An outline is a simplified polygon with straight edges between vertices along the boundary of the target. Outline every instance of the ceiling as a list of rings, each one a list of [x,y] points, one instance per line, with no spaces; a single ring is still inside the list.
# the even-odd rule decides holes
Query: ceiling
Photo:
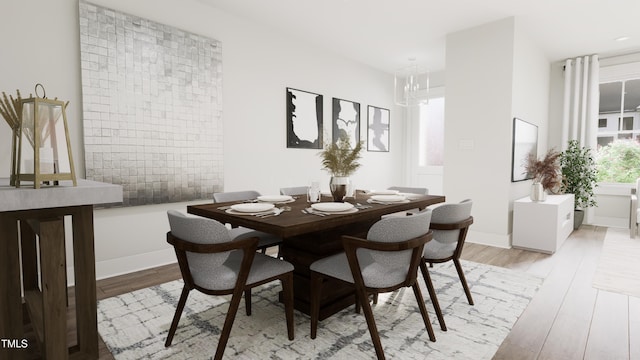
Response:
[[[408,64],[410,58],[415,58],[417,63],[434,71],[445,70],[445,39],[447,34],[470,28],[512,16],[516,17],[516,22],[552,61],[581,55],[597,53],[601,55],[631,52],[640,48],[640,26],[637,21],[640,10],[640,0],[461,0],[239,0],[198,0],[204,3],[222,10],[230,14],[274,29],[381,70],[391,72]],[[622,36],[630,37],[625,41],[614,40]]]

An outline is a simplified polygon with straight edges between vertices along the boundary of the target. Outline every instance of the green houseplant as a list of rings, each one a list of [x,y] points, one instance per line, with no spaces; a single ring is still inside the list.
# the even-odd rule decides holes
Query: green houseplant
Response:
[[[594,190],[597,185],[597,173],[596,164],[589,148],[580,146],[577,140],[570,140],[568,147],[561,155],[560,160],[563,178],[563,187],[564,193],[570,193],[574,194],[575,200],[574,229],[576,229],[581,225],[584,218],[584,214],[583,210],[597,205],[595,198]]]
[[[616,140],[599,149],[597,153],[596,160],[598,171],[597,180],[600,182],[636,183],[636,179],[640,177],[640,143],[633,140]]]
[[[352,148],[348,137],[340,137],[336,142],[326,145],[323,151],[319,153],[322,159],[322,167],[331,174],[330,187],[334,201],[342,201],[346,195],[350,182],[349,176],[353,174],[361,165],[358,161],[361,157],[361,152],[363,147],[362,142],[359,142]]]

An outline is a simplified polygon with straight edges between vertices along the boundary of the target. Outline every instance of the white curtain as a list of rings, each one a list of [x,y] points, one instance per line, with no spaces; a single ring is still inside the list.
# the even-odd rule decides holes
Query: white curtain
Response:
[[[564,102],[562,130],[562,150],[566,150],[569,140],[578,140],[581,145],[595,149],[599,103],[599,61],[597,55],[592,55],[566,60],[564,72]]]

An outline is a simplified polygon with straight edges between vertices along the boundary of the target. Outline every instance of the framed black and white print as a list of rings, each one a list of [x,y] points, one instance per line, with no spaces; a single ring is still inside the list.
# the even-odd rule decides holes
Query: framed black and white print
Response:
[[[291,88],[286,88],[287,138],[287,148],[322,149],[323,118],[323,95]]]
[[[389,147],[390,115],[390,110],[388,109],[378,107],[369,105],[367,109],[368,124],[367,137],[367,151],[384,152],[389,152]]]
[[[526,170],[526,166],[527,160],[530,155],[537,156],[538,131],[538,127],[535,125],[518,118],[513,118],[512,161],[512,182],[522,181],[533,178]]]
[[[349,139],[350,144],[352,147],[360,141],[360,104],[356,102],[335,98],[333,98],[332,105],[332,134],[334,144],[340,137],[345,137]]]

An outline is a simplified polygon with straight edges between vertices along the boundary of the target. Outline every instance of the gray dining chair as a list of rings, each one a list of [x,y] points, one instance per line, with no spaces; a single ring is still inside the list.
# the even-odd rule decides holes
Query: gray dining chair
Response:
[[[309,186],[298,186],[296,187],[288,187],[280,188],[280,194],[283,195],[288,195],[292,196],[299,195],[306,195],[308,191]]]
[[[392,186],[387,189],[389,190],[396,190],[402,193],[408,193],[424,195],[428,195],[428,190],[427,188],[417,187],[408,187]]]
[[[310,303],[311,327],[311,338],[316,339],[319,317],[319,304],[322,297],[323,279],[331,278],[355,285],[357,310],[361,307],[364,312],[367,324],[378,359],[384,359],[384,354],[368,295],[383,292],[391,292],[403,287],[412,287],[424,323],[431,341],[435,341],[435,336],[426,309],[425,303],[416,279],[424,244],[430,240],[432,235],[429,229],[431,210],[427,209],[422,212],[402,217],[393,217],[381,219],[372,225],[365,239],[349,236],[342,236],[344,252],[318,260],[311,264],[311,299]]]
[[[190,291],[196,290],[209,295],[232,295],[215,354],[215,359],[222,359],[243,292],[254,287],[277,280],[281,281],[283,290],[282,295],[285,306],[286,323],[289,341],[294,339],[293,301],[293,265],[285,261],[255,252],[259,240],[255,237],[238,240],[233,240],[227,228],[218,221],[201,217],[187,215],[171,209],[168,214],[171,231],[167,233],[167,242],[174,246],[184,285],[165,343],[165,347],[170,346],[176,331]],[[245,297],[245,301],[251,301]]]
[[[244,227],[237,227],[232,229],[231,236],[235,239],[242,239],[250,237],[258,237],[259,239],[257,249],[261,251],[264,254],[268,248],[278,246],[278,257],[280,257],[279,247],[283,240],[280,237],[267,233]],[[213,199],[215,203],[239,201],[243,201],[256,200],[260,193],[251,189],[246,191],[225,192],[213,193]]]
[[[463,249],[467,233],[470,226],[473,222],[471,211],[473,203],[469,198],[458,203],[443,204],[434,208],[430,226],[433,232],[433,240],[425,245],[421,262],[420,267],[442,329],[446,331],[446,327],[432,281],[427,266],[428,262],[432,268],[433,263],[443,263],[452,260],[454,264],[468,301],[470,305],[474,304],[460,261],[460,257]]]

